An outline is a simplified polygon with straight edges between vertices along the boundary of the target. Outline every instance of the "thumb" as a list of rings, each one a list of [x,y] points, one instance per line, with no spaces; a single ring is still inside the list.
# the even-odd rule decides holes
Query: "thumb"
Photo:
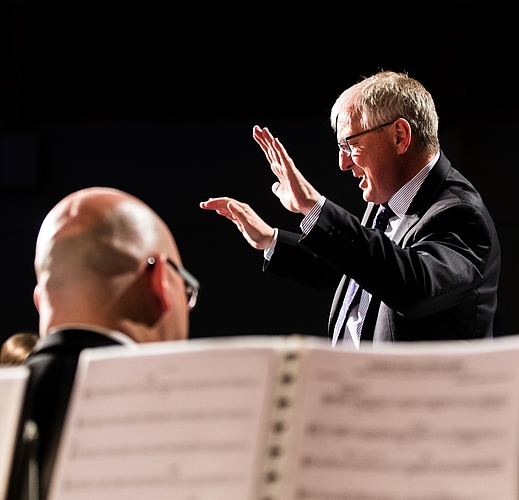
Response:
[[[227,205],[227,209],[231,216],[232,220],[236,225],[241,233],[245,236],[246,232],[246,227],[245,223],[247,219],[246,214],[243,208],[237,203],[233,201],[229,201]]]
[[[232,200],[227,203],[227,209],[231,215],[234,221],[242,225],[244,220],[246,220],[246,213],[244,208],[236,201]]]
[[[227,204],[227,208],[232,215],[235,216],[237,211],[239,210],[239,209],[238,205],[234,202],[233,201],[229,201]]]
[[[243,205],[238,202],[234,200],[230,200],[227,205],[228,210],[236,217],[240,217],[240,215],[242,219],[246,214],[246,211]]]

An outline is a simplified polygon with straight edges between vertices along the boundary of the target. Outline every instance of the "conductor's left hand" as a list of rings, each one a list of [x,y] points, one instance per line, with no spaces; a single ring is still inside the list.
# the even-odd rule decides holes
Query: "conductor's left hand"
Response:
[[[262,220],[249,205],[227,197],[221,197],[219,198],[211,198],[208,200],[200,203],[200,207],[207,210],[213,210],[232,221],[238,228],[248,243],[255,249],[264,250],[270,247],[273,241],[274,235],[274,229]]]

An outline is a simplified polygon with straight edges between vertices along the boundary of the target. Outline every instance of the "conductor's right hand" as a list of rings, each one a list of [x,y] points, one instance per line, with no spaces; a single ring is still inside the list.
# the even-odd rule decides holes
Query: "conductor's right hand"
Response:
[[[264,250],[270,247],[273,241],[274,235],[274,229],[262,220],[249,205],[227,197],[221,197],[219,198],[211,198],[208,200],[200,203],[200,208],[207,210],[213,210],[232,221],[238,228],[248,243],[255,249]]]

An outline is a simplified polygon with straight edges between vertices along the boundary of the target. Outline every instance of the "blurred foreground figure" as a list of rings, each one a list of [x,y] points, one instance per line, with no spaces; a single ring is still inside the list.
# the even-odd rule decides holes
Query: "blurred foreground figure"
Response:
[[[37,283],[34,293],[34,300],[40,316],[40,340],[25,364],[31,372],[24,415],[36,423],[39,434],[38,453],[41,481],[41,498],[45,499],[79,356],[82,349],[123,344],[136,349],[137,343],[187,339],[188,333],[188,313],[196,301],[198,283],[183,267],[174,238],[165,223],[143,202],[123,192],[107,188],[89,188],[69,195],[55,206],[43,221],[37,240],[35,260]],[[27,494],[15,490],[20,485],[26,486],[28,480],[15,476],[27,474],[27,456],[26,450],[17,457],[10,498],[22,498]]]

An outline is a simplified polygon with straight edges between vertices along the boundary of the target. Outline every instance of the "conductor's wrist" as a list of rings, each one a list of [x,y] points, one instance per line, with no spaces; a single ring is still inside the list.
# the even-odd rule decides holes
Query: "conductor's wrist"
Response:
[[[317,191],[314,195],[308,198],[301,210],[301,212],[304,216],[308,215],[309,212],[311,212],[322,197]]]

